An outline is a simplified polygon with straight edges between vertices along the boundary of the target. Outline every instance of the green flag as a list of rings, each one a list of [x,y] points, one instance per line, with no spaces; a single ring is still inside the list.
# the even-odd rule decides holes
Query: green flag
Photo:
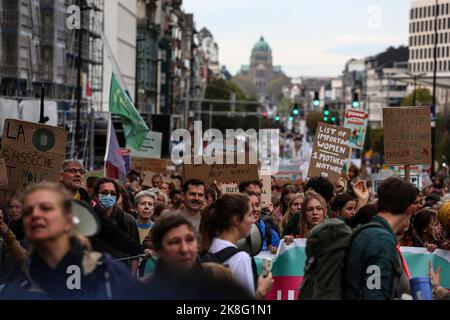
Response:
[[[130,99],[118,82],[116,77],[113,72],[111,81],[109,103],[109,111],[113,114],[119,114],[122,119],[122,123],[127,144],[138,150],[140,149],[149,130],[149,129]]]

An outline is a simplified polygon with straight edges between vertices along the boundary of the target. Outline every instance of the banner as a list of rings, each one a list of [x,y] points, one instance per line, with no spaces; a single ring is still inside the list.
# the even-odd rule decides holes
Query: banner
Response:
[[[402,164],[406,165],[421,164],[431,164],[431,136],[430,111],[430,107],[402,107],[396,108],[390,107],[388,108],[383,108],[384,147],[384,153],[385,163],[390,164]]]
[[[290,245],[286,245],[282,240],[278,249],[277,255],[273,255],[268,252],[261,252],[256,258],[259,273],[261,269],[261,259],[264,257],[270,257],[273,261],[272,273],[274,280],[271,292],[266,296],[266,300],[296,300],[298,295],[298,290],[303,280],[306,257],[305,249],[306,243],[306,239],[294,239],[294,243]],[[450,288],[450,251],[446,250],[437,250],[433,253],[429,253],[425,248],[407,247],[401,247],[401,252],[403,253],[412,277],[419,277],[428,276],[428,264],[431,259],[436,270],[439,266],[442,268],[441,275],[441,286],[445,288]]]
[[[336,183],[342,175],[343,167],[347,160],[349,153],[348,141],[351,134],[350,129],[327,124],[323,123],[319,123],[316,133],[311,159],[308,172],[308,177],[323,176],[328,178],[332,183]]]
[[[344,127],[351,130],[351,134],[349,140],[349,147],[362,150],[364,149],[364,144],[365,138],[368,122],[368,112],[360,110],[350,109],[345,110],[344,123]]]

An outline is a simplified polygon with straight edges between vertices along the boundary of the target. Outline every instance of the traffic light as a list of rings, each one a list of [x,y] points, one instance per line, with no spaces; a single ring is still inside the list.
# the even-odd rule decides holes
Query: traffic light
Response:
[[[337,120],[335,116],[334,115],[331,117],[331,121],[333,124],[336,123],[336,119]]]
[[[314,97],[313,104],[316,108],[317,107],[320,105],[319,92],[317,91],[314,92]]]
[[[267,112],[262,112],[262,114],[261,114],[263,118],[266,118],[267,116]]]
[[[327,123],[329,120],[330,115],[329,108],[329,107],[326,103],[323,110],[323,121]]]
[[[353,93],[352,107],[354,108],[358,108],[359,106],[359,97],[358,93],[354,92],[356,93]]]
[[[291,115],[289,118],[290,121],[293,121],[294,119],[295,118]]]
[[[276,115],[274,119],[276,120],[274,121],[280,121],[280,116],[278,115]]]
[[[292,113],[295,117],[296,116],[300,114],[300,112],[299,108],[297,104],[295,104],[293,110],[292,108]]]

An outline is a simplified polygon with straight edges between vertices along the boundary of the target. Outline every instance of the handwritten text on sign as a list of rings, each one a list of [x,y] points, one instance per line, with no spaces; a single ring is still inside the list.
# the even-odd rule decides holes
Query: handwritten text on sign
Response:
[[[317,129],[308,173],[308,177],[312,177],[321,175],[327,177],[330,181],[335,182],[341,177],[343,167],[347,159],[349,152],[348,140],[351,134],[350,129],[320,123]]]
[[[6,166],[8,181],[8,185],[6,189],[10,191],[22,191],[28,184],[37,183],[43,181],[58,181],[59,164],[65,159],[67,135],[66,129],[36,123],[23,121],[12,119],[6,119],[2,139],[2,147],[0,156],[4,158]]]
[[[215,180],[219,183],[237,183],[252,180],[259,180],[258,173],[258,164],[215,164],[209,165],[205,163],[199,165],[191,164],[187,164],[184,161],[183,168],[184,180],[191,178],[199,179],[208,184],[212,184]],[[236,156],[234,161],[237,162]]]
[[[392,164],[403,164],[407,165],[416,164],[431,164],[431,136],[430,113],[430,108],[426,107],[422,108],[416,107],[407,107],[395,108],[392,107],[383,109],[384,145],[384,151],[385,163]]]

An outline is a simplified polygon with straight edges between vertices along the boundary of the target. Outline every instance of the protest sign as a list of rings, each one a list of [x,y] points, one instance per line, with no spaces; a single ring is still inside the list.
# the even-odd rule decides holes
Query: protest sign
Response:
[[[407,165],[420,164],[431,164],[431,137],[430,114],[430,108],[426,107],[402,107],[396,108],[390,107],[383,109],[384,145],[384,153],[385,163],[392,164],[403,164]]]
[[[261,204],[272,202],[271,197],[272,197],[271,190],[271,176],[269,175],[260,175],[260,180],[263,186],[261,190]]]
[[[195,178],[203,181],[209,185],[217,181],[218,184],[229,183],[238,183],[251,180],[259,180],[258,171],[258,164],[248,164],[248,161],[244,161],[244,164],[237,164],[238,154],[234,154],[234,163],[229,164],[225,163],[221,164],[214,163],[210,165],[206,163],[198,164],[187,164],[194,162],[190,161],[183,161],[183,175],[184,181],[191,178]]]
[[[7,171],[6,166],[5,160],[2,158],[0,158],[0,186],[4,186],[8,185]]]
[[[168,165],[171,163],[170,159],[160,159],[148,158],[132,157],[131,159],[132,165],[132,169],[134,169],[144,171],[150,171],[163,174],[166,174]]]
[[[153,176],[157,174],[157,173],[149,171],[144,171],[143,174],[142,186],[153,187],[152,181],[151,180]]]
[[[92,176],[96,177],[101,178],[105,177],[105,173],[104,169],[100,169],[102,170],[97,170],[87,171],[85,174],[85,179],[86,179]]]
[[[5,121],[2,139],[1,157],[3,157],[6,163],[8,182],[8,190],[23,191],[28,184],[37,183],[43,181],[59,181],[58,177],[60,164],[65,159],[66,151],[67,133],[65,129],[42,124],[12,119],[6,119]]]
[[[149,158],[153,158],[160,159],[161,157],[162,133],[162,132],[149,131],[146,136],[144,142],[139,150],[134,149],[133,147],[127,144],[127,148],[131,149],[131,157]]]
[[[284,159],[280,159],[278,170],[274,175],[274,177],[278,180],[289,180],[294,181],[298,179],[301,179],[301,170],[302,164],[305,162],[296,160],[283,158]]]
[[[316,134],[308,173],[308,177],[320,176],[321,175],[328,178],[332,182],[336,183],[341,176],[343,167],[349,154],[348,140],[351,134],[350,129],[321,123],[319,123]]]
[[[364,147],[364,143],[368,122],[368,114],[366,111],[351,109],[347,109],[345,113],[344,120],[344,127],[351,130],[351,134],[349,138],[349,147],[362,150]]]

